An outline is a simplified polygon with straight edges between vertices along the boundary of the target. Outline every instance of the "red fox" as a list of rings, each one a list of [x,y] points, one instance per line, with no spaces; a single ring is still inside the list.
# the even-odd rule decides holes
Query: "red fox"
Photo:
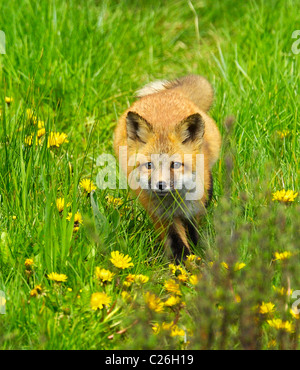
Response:
[[[197,226],[199,220],[212,196],[213,186],[211,170],[219,155],[221,143],[221,137],[215,122],[207,113],[213,101],[213,90],[211,85],[204,77],[196,75],[189,75],[172,81],[156,81],[148,84],[137,92],[138,99],[120,118],[114,134],[114,148],[120,164],[120,168],[127,174],[129,185],[134,188],[139,200],[150,216],[154,223],[155,228],[159,230],[168,250],[171,250],[176,261],[180,261],[191,253],[191,245],[197,245],[199,232]],[[125,153],[119,149],[126,147]],[[198,158],[203,165],[198,166]],[[135,160],[128,161],[128,157]]]

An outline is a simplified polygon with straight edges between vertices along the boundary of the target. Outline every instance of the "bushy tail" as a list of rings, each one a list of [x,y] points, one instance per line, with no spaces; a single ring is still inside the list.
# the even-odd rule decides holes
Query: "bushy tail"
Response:
[[[211,85],[204,77],[197,75],[189,75],[172,81],[162,80],[152,82],[144,86],[144,87],[137,91],[136,96],[140,98],[145,96],[159,92],[159,91],[171,89],[176,90],[185,95],[189,99],[193,102],[201,109],[205,111],[209,110],[212,104],[213,100],[213,89]]]

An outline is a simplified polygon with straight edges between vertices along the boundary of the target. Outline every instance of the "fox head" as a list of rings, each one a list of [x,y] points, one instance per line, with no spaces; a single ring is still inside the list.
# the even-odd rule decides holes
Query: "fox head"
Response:
[[[203,142],[203,138],[205,126],[204,120],[199,113],[195,113],[186,117],[186,118],[172,126],[172,129],[152,124],[136,112],[130,111],[126,115],[127,138],[129,156],[131,160],[131,164],[135,169],[133,174],[137,176],[141,188],[146,190],[160,197],[164,197],[178,192],[181,195],[192,189],[196,178],[196,166],[195,155],[200,153],[200,149]]]

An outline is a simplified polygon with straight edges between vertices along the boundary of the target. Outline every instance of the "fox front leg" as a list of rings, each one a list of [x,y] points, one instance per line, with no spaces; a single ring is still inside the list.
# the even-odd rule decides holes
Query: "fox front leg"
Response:
[[[196,247],[198,243],[199,239],[199,232],[197,228],[197,221],[195,220],[191,220],[187,219],[189,220],[185,220],[185,225],[187,230],[188,236],[193,246]]]
[[[190,251],[190,247],[187,238],[186,230],[184,224],[181,220],[174,220],[174,222],[169,228],[168,233],[168,237],[167,241],[176,262],[177,263],[179,263],[187,257],[191,252]]]

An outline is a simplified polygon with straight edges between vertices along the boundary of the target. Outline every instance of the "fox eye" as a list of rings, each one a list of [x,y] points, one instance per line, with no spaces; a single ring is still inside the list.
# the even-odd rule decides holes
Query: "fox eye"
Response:
[[[174,169],[179,169],[182,165],[182,163],[180,162],[172,162],[171,164],[171,168]]]
[[[143,165],[147,168],[145,169],[149,169],[148,170],[153,168],[153,166],[152,162],[147,162]]]

